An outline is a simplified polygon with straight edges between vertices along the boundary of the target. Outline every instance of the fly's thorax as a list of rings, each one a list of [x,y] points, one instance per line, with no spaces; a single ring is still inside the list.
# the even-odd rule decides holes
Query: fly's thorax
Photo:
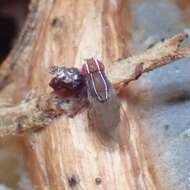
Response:
[[[102,62],[94,58],[89,58],[91,59],[87,59],[86,63],[83,65],[82,69],[82,73],[83,75],[87,75],[91,73],[93,73],[99,71],[104,72],[105,68]]]
[[[95,98],[100,102],[104,102],[108,100],[109,96],[110,89],[110,85],[105,73],[104,65],[98,60],[93,58],[92,59],[88,59],[86,63],[83,65],[82,70],[82,75],[84,76],[86,83],[89,96],[90,95]]]
[[[88,95],[91,96],[100,102],[104,102],[108,100],[110,96],[110,86],[111,88],[110,84],[105,75],[103,75],[104,79],[104,81],[102,81],[102,78],[101,78],[99,73],[97,72],[95,72],[95,74],[94,72],[92,76],[92,74],[85,77],[85,79],[87,87]]]

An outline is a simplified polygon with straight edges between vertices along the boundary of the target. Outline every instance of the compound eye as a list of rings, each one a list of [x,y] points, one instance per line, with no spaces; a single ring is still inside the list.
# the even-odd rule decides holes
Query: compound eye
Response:
[[[85,76],[89,74],[89,71],[86,64],[83,64],[81,72],[82,75]]]

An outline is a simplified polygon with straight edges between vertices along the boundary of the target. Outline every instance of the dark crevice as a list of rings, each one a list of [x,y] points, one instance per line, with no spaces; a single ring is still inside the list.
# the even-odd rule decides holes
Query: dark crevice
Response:
[[[27,16],[28,12],[28,8],[30,1],[31,0],[1,0],[0,3],[0,65],[8,55],[12,48],[23,26]]]

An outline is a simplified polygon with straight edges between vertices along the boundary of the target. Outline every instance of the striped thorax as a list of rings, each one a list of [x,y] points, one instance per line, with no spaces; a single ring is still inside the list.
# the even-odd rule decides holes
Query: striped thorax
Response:
[[[110,88],[110,84],[105,74],[105,71],[104,66],[99,60],[92,58],[91,59],[87,59],[87,62],[83,65],[82,70],[82,75],[84,76],[88,90],[88,94],[89,92],[91,96],[96,98],[99,102],[104,102],[108,100],[109,98]]]

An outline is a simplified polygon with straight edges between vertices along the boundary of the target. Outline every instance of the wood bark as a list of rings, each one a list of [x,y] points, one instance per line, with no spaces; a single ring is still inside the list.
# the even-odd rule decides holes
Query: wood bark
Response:
[[[128,29],[131,23],[127,1],[123,0],[119,1],[93,0],[92,1],[82,0],[74,1],[76,0],[32,0],[30,7],[30,13],[24,29],[20,36],[16,45],[0,71],[0,86],[2,90],[1,97],[2,99],[10,100],[10,104],[19,102],[25,98],[24,109],[22,105],[22,111],[31,107],[27,107],[28,91],[32,91],[30,96],[40,96],[42,104],[45,98],[44,95],[49,94],[51,90],[48,84],[51,77],[48,71],[49,67],[55,65],[63,65],[67,67],[76,67],[81,68],[84,59],[95,56],[102,60],[107,68],[109,65],[108,75],[111,82],[118,88],[120,88],[130,81],[134,80],[142,74],[160,66],[169,63],[174,60],[189,56],[189,48],[183,49],[179,48],[180,42],[185,39],[186,35],[180,35],[157,46],[141,56],[134,57],[115,64],[111,65],[114,61],[129,56],[128,43],[130,39],[130,32]],[[101,143],[90,128],[90,122],[88,116],[88,108],[87,106],[72,118],[64,115],[47,123],[48,127],[37,132],[29,132],[24,135],[25,144],[26,160],[30,174],[34,184],[35,189],[51,189],[55,190],[70,189],[118,189],[120,190],[159,189],[150,170],[144,154],[143,147],[139,130],[139,123],[135,117],[135,113],[130,110],[130,105],[122,95],[120,116],[121,120],[119,126],[119,140],[111,147]],[[32,106],[31,111],[33,115],[36,111]],[[126,68],[131,68],[130,72],[125,72]],[[124,73],[117,73],[117,68]],[[160,52],[160,54],[155,56],[154,52]],[[42,105],[43,109],[47,105]],[[130,65],[131,61],[135,64]]]
[[[143,150],[138,135],[138,126],[133,117],[128,111],[125,100],[122,105],[120,130],[125,134],[118,144],[112,148],[102,145],[97,137],[91,132],[86,109],[71,119],[64,116],[56,121],[45,130],[31,135],[27,141],[28,158],[27,158],[32,176],[37,189],[70,189],[74,188],[81,189],[141,189],[145,188],[155,189],[152,180],[148,173],[145,159],[143,159]],[[48,16],[44,15],[41,19],[47,19],[45,26],[44,31],[39,40],[41,45],[38,50],[40,55],[34,56],[39,60],[36,60],[36,67],[33,66],[33,71],[37,78],[32,77],[31,81],[33,85],[42,86],[48,90],[47,84],[49,80],[47,70],[50,65],[64,65],[68,67],[74,66],[80,68],[84,59],[93,56],[97,56],[107,65],[117,59],[128,55],[127,47],[129,38],[129,33],[127,29],[130,23],[126,1],[122,1],[114,3],[105,1],[73,1],[67,0],[49,3],[50,8],[48,13],[48,6],[44,4]],[[131,127],[128,124],[127,118],[129,118]],[[38,84],[40,80],[43,84]]]

